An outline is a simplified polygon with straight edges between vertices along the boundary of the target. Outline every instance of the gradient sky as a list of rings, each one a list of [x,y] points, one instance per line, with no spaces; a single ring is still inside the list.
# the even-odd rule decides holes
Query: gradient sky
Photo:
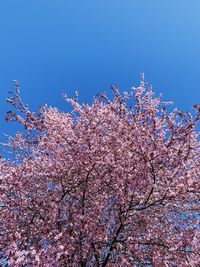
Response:
[[[20,82],[22,95],[25,102],[29,103],[33,110],[43,103],[58,107],[62,110],[66,109],[61,93],[65,91],[72,96],[74,90],[78,89],[80,96],[80,101],[86,101],[90,102],[95,94],[104,90],[109,91],[111,83],[117,86],[122,90],[128,90],[134,85],[138,85],[140,72],[145,72],[145,77],[153,86],[156,93],[162,92],[165,100],[173,100],[178,108],[189,111],[193,103],[200,103],[200,0],[88,0],[1,0],[0,6],[0,138],[3,133],[10,133],[16,131],[16,126],[10,123],[6,124],[3,120],[7,109],[11,109],[4,99],[8,96],[8,91],[13,90],[12,80],[17,78]]]

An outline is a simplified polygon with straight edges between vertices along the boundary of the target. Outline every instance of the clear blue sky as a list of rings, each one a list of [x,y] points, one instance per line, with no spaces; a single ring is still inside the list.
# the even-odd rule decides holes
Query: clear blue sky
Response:
[[[61,96],[62,91],[66,91],[71,95],[75,88],[79,90],[81,101],[90,101],[95,94],[103,90],[109,90],[110,85],[114,84],[123,90],[128,89],[133,85],[137,85],[140,72],[145,72],[146,79],[151,83],[157,93],[163,92],[165,100],[173,100],[180,109],[189,110],[193,103],[200,103],[200,0],[87,0],[1,0],[0,5],[0,123],[1,130],[0,135],[4,132],[8,133],[16,130],[12,124],[7,124],[2,121],[6,111],[11,108],[4,102],[9,90],[13,89],[12,79],[19,79],[23,98],[34,109],[44,103],[64,109],[64,102]]]

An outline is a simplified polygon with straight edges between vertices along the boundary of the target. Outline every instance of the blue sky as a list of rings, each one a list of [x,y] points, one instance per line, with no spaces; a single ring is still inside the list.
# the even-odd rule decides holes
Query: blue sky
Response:
[[[157,94],[162,92],[165,100],[174,100],[176,105],[183,110],[189,110],[193,103],[200,103],[200,87],[199,83],[200,71],[200,0],[194,0],[112,0],[16,0],[1,0],[0,5],[0,124],[1,129],[0,134],[14,132],[16,126],[2,122],[6,112],[11,107],[4,101],[8,95],[8,91],[13,90],[12,80],[17,78],[20,82],[22,95],[25,102],[29,103],[33,110],[43,103],[58,107],[62,110],[66,109],[61,93],[65,90],[71,96],[74,90],[78,89],[81,101],[91,101],[93,96],[98,92],[109,90],[111,83],[117,86],[122,90],[129,90],[132,85],[137,85],[139,80],[139,74],[144,71],[146,78],[152,85]]]

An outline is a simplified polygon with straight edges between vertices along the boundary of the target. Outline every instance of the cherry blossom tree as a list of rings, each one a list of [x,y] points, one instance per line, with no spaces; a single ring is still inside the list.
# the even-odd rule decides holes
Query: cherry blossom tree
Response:
[[[8,146],[13,158],[9,159],[0,158],[0,199],[1,219],[0,223],[1,233],[0,247],[3,255],[7,257],[10,266],[78,266],[82,267],[131,266],[175,267],[200,266],[200,229],[199,225],[200,211],[200,160],[199,135],[196,129],[200,116],[200,106],[194,104],[194,114],[180,112],[176,109],[168,111],[167,102],[163,102],[160,97],[156,97],[151,86],[147,86],[142,75],[140,86],[120,95],[118,88],[112,87],[115,96],[111,100],[104,94],[95,97],[91,105],[78,103],[78,94],[73,98],[64,97],[72,106],[72,112],[62,112],[55,108],[43,106],[36,112],[32,112],[21,100],[18,83],[16,82],[16,90],[7,100],[17,111],[8,111],[6,121],[17,121],[23,125],[24,130],[9,138],[8,143],[3,145]]]

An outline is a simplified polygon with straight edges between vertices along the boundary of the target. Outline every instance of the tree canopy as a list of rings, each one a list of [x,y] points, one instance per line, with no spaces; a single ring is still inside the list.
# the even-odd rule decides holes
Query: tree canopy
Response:
[[[116,87],[112,87],[115,96],[111,100],[104,93],[94,98],[92,104],[79,104],[77,97],[69,98],[65,95],[65,100],[73,106],[72,112],[62,112],[57,109],[44,105],[36,112],[30,111],[28,105],[24,105],[20,97],[19,86],[16,81],[16,90],[7,100],[18,111],[9,111],[5,120],[16,120],[24,126],[24,130],[9,138],[7,146],[13,151],[13,160],[0,158],[0,181],[1,237],[0,248],[9,261],[9,266],[78,266],[82,267],[131,266],[175,267],[200,266],[200,244],[199,218],[200,210],[200,159],[199,134],[195,128],[199,120],[200,106],[195,104],[195,114],[184,113],[176,109],[168,112],[167,102],[163,102],[161,97],[156,97],[151,86],[148,87],[142,78],[140,85],[129,92],[120,93]]]

